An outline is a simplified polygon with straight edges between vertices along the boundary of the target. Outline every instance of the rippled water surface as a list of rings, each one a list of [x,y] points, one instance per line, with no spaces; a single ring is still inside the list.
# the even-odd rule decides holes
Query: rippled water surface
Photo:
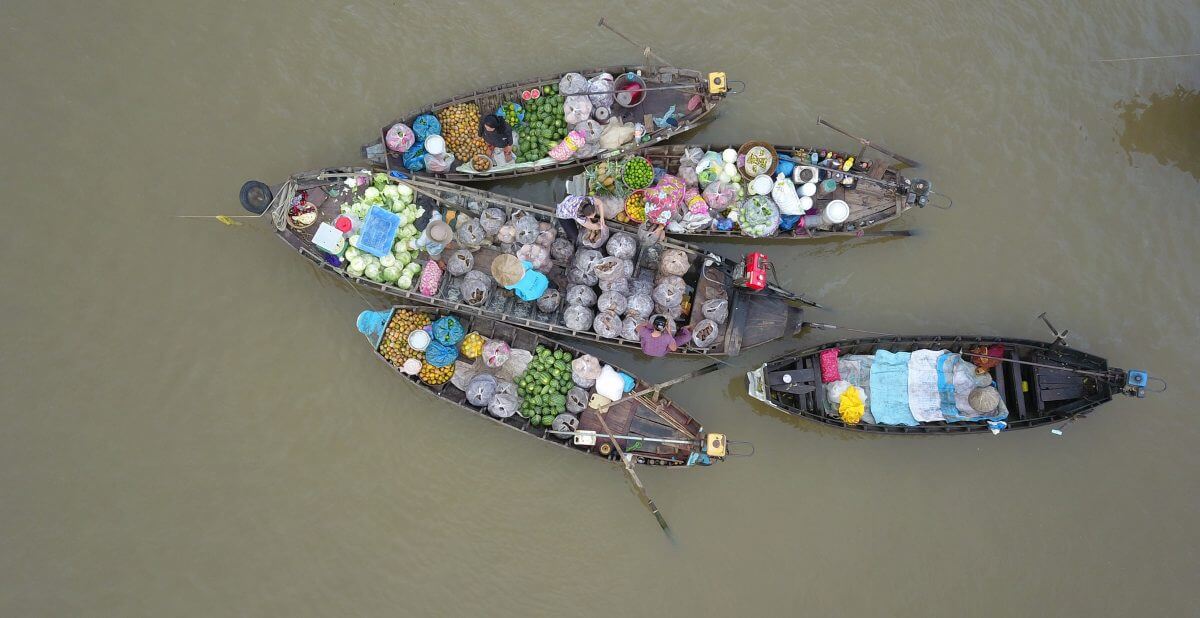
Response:
[[[0,59],[4,209],[0,438],[0,616],[506,615],[1179,616],[1199,614],[1200,422],[1197,415],[1200,195],[1200,62],[1195,58],[1109,63],[1097,59],[1200,52],[1200,8],[1187,0],[986,2],[638,3],[631,8],[592,3],[245,2],[6,2],[0,5]],[[237,227],[173,215],[237,213],[236,189],[249,177],[275,182],[295,171],[354,161],[377,127],[406,109],[493,83],[571,68],[634,61],[641,52],[593,26],[601,14],[678,65],[721,69],[749,84],[695,140],[851,144],[815,124],[818,114],[923,163],[921,173],[956,201],[953,209],[913,212],[892,227],[919,230],[915,238],[770,247],[785,282],[831,307],[812,318],[886,332],[974,332],[1045,338],[1037,314],[1045,310],[1076,346],[1168,378],[1170,391],[1143,401],[1120,399],[1056,437],[1044,430],[942,439],[868,437],[816,427],[749,403],[740,372],[780,352],[836,335],[821,332],[759,350],[670,393],[709,427],[757,445],[757,455],[701,470],[645,470],[642,477],[675,530],[677,546],[666,541],[617,469],[500,429],[422,394],[377,361],[352,324],[365,299],[302,261],[253,221]],[[615,354],[650,378],[667,379],[700,363],[649,363]],[[551,196],[550,178],[493,187],[536,199]]]

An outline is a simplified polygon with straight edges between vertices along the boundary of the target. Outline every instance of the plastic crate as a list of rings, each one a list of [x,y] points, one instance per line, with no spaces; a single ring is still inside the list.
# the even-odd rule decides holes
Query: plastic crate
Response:
[[[377,257],[383,257],[391,251],[401,219],[399,215],[388,211],[378,206],[373,206],[368,213],[360,230],[360,237],[356,248]]]

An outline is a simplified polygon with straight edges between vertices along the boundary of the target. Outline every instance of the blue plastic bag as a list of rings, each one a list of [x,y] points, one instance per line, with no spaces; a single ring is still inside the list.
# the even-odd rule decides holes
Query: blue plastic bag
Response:
[[[417,139],[418,143],[423,144],[428,135],[441,134],[441,127],[440,122],[433,114],[422,114],[415,119],[413,123],[412,129]]]
[[[781,214],[780,219],[779,229],[790,231],[794,229],[799,221],[802,215],[785,215]]]
[[[432,323],[432,335],[434,340],[446,346],[456,346],[465,336],[465,329],[459,320],[452,316],[445,316]]]
[[[458,351],[456,346],[452,345],[444,345],[437,341],[431,341],[425,351],[425,361],[433,367],[445,367],[450,365],[456,361],[458,356]]]
[[[632,391],[636,385],[636,380],[629,375],[623,372],[618,372],[618,375],[623,379],[624,383],[623,392],[628,393]]]
[[[409,148],[403,155],[403,164],[406,169],[413,172],[422,171],[425,166],[424,160],[426,152],[422,144],[418,144]]]

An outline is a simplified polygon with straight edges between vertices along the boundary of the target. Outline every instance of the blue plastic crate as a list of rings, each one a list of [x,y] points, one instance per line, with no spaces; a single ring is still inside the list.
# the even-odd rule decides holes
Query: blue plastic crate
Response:
[[[377,257],[383,257],[391,251],[401,219],[399,215],[388,211],[378,206],[373,206],[368,213],[360,230],[360,237],[356,248]]]

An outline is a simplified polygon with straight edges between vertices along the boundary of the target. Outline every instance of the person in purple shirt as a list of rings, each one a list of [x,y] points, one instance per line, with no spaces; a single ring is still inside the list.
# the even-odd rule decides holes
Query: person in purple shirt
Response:
[[[652,317],[649,321],[638,326],[636,330],[639,337],[642,350],[646,355],[653,357],[660,357],[665,355],[669,352],[677,350],[679,346],[687,344],[691,339],[690,330],[686,327],[681,328],[674,336],[667,332],[668,319],[663,315],[659,314]]]

